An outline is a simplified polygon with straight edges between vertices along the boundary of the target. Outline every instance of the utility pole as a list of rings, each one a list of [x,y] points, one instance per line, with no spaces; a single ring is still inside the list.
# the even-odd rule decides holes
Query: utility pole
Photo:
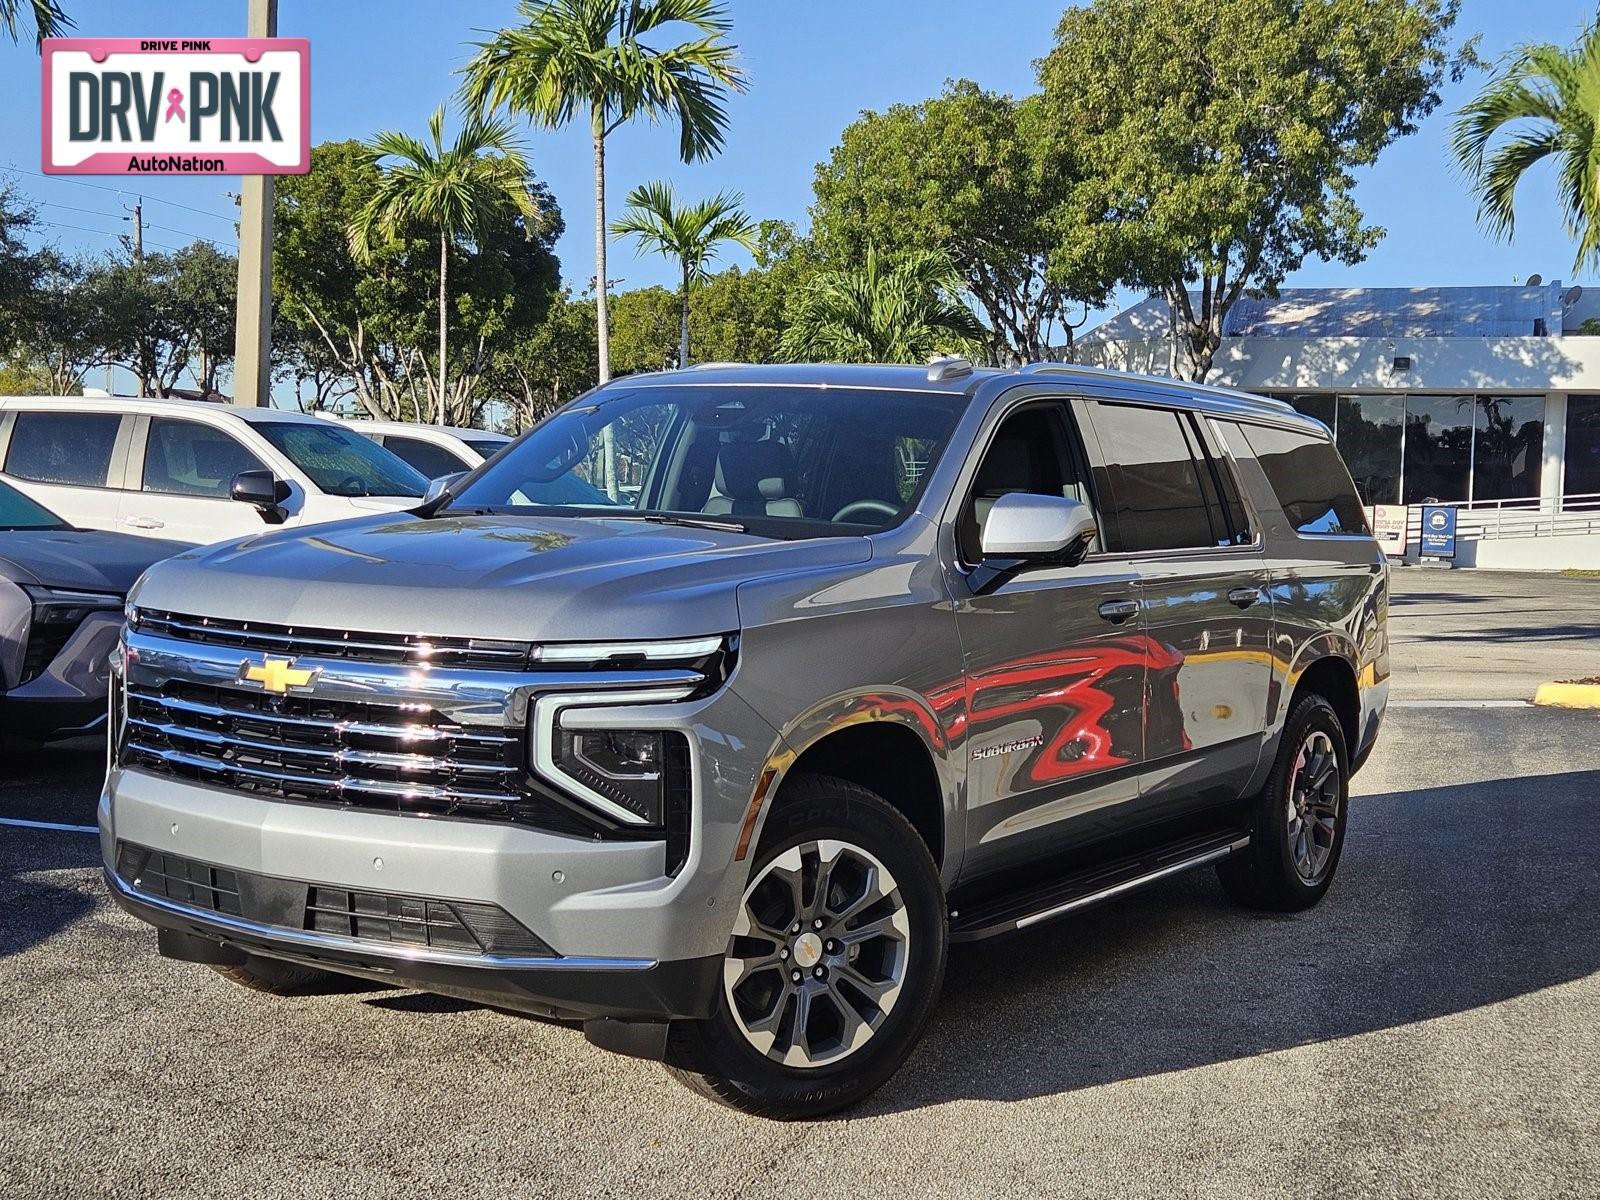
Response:
[[[143,268],[142,215],[142,195],[133,205],[131,218],[123,218],[131,221],[133,230],[132,241],[132,248],[135,268]]]
[[[274,177],[270,175],[245,175],[242,180],[234,375],[234,403],[259,407],[270,403],[271,280],[272,276],[272,226]],[[277,0],[248,0],[247,36],[257,39],[277,36]]]

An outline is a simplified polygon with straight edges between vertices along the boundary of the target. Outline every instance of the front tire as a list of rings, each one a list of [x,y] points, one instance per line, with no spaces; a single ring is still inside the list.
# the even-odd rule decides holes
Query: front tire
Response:
[[[1344,847],[1348,805],[1349,763],[1343,728],[1329,700],[1312,693],[1297,700],[1286,723],[1272,771],[1266,784],[1249,806],[1250,846],[1218,863],[1218,876],[1226,892],[1241,905],[1264,911],[1290,912],[1304,910],[1317,903],[1330,887]]]
[[[785,786],[761,840],[724,958],[724,978],[714,1013],[706,1020],[673,1023],[666,1062],[677,1079],[709,1098],[750,1113],[780,1119],[812,1118],[852,1105],[880,1087],[905,1061],[926,1027],[942,981],[949,937],[942,884],[926,843],[903,816],[879,796],[846,780],[819,775],[798,777]]]

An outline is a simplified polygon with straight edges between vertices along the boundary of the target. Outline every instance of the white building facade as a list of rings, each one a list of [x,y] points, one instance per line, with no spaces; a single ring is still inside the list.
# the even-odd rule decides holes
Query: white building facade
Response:
[[[1444,503],[1458,506],[1457,565],[1523,569],[1600,569],[1600,335],[1600,293],[1535,280],[1524,286],[1439,288],[1285,289],[1275,298],[1242,298],[1229,314],[1208,382],[1278,397],[1329,425],[1367,505],[1410,505],[1409,558],[1416,558],[1421,504]],[[1118,314],[1079,339],[1077,358],[1089,364],[1164,376],[1170,369],[1169,317],[1165,300],[1155,297]]]

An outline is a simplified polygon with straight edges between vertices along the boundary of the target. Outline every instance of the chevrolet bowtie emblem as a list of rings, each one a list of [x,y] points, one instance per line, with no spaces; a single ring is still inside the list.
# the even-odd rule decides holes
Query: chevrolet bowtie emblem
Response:
[[[238,678],[242,682],[259,683],[266,692],[283,695],[292,689],[308,687],[319,673],[318,669],[306,669],[295,667],[293,659],[275,658],[269,656],[259,665],[247,661],[241,664]]]

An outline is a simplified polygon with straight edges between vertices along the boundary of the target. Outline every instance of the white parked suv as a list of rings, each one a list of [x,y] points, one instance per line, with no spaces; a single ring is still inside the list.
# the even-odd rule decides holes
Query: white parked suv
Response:
[[[119,397],[0,397],[0,471],[14,486],[80,528],[113,530],[194,543],[210,543],[260,532],[273,526],[299,526],[413,507],[425,491],[429,480],[391,452],[342,426],[293,412],[200,402]]]
[[[325,419],[344,422],[347,427],[379,443],[430,479],[441,478],[474,469],[495,454],[512,440],[509,436],[477,429],[407,422],[371,420],[360,418],[347,420],[320,412]]]

